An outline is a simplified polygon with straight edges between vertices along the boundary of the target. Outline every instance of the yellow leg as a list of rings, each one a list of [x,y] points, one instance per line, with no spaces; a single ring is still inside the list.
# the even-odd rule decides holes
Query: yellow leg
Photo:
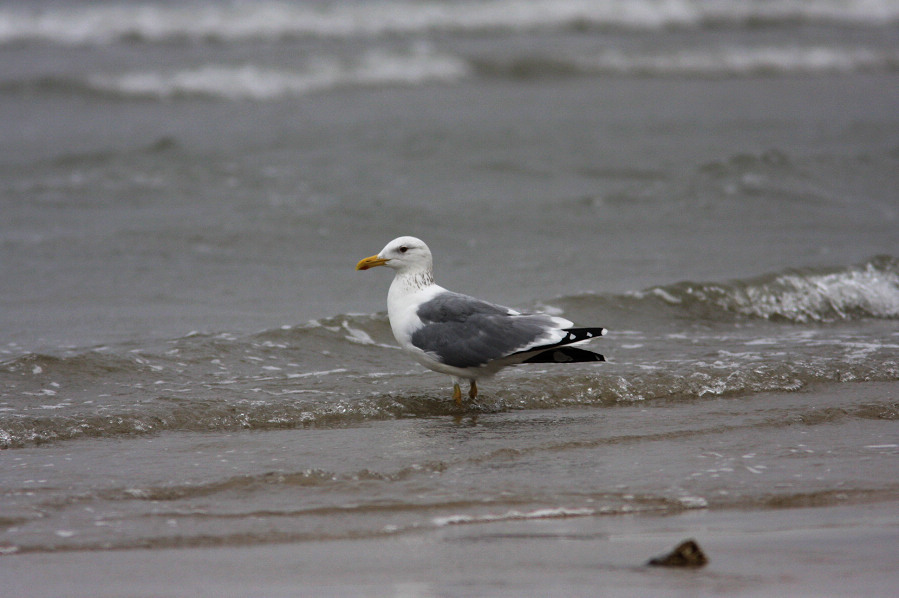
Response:
[[[454,383],[453,390],[453,399],[458,406],[462,407],[462,395],[460,386],[458,383]]]
[[[477,398],[478,394],[478,389],[476,383],[476,381],[472,380],[470,384],[470,388],[468,394],[470,399],[473,400]]]

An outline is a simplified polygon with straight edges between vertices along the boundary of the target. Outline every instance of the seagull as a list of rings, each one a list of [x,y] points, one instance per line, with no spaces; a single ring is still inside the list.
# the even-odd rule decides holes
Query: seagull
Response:
[[[489,377],[506,367],[524,363],[564,363],[606,361],[603,355],[571,346],[604,335],[606,331],[603,327],[577,328],[567,319],[546,314],[528,314],[448,290],[434,283],[432,253],[422,240],[409,236],[402,236],[388,243],[379,254],[362,259],[356,266],[357,271],[383,266],[393,269],[395,274],[388,292],[387,304],[389,321],[394,335],[401,347],[426,368],[453,377],[453,400],[462,407],[461,383],[469,382],[469,399],[474,400],[478,394],[477,379]]]

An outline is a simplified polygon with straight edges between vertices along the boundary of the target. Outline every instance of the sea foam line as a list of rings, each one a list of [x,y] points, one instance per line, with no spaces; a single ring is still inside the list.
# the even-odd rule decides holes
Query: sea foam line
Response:
[[[172,99],[197,97],[209,99],[267,101],[343,88],[365,88],[385,86],[414,86],[433,83],[454,83],[472,77],[479,69],[463,57],[434,51],[424,44],[406,52],[370,51],[353,60],[328,56],[317,57],[296,70],[249,64],[234,65],[214,64],[179,70],[156,70],[92,74],[86,80],[87,90],[126,98]],[[813,47],[734,47],[681,50],[663,54],[630,53],[619,50],[606,50],[594,56],[552,59],[558,72],[579,75],[698,76],[706,77],[768,75],[799,73],[840,73],[899,70],[899,50],[884,50],[817,46]],[[516,73],[519,69],[513,66],[481,67],[482,73]]]
[[[28,41],[40,41],[63,44],[100,44],[133,40],[160,42],[174,39],[234,41],[279,39],[304,36],[341,37],[418,34],[430,31],[517,31],[588,26],[600,28],[655,29],[668,27],[737,26],[767,23],[825,22],[881,27],[899,21],[899,4],[890,0],[781,0],[777,2],[746,2],[742,0],[631,0],[627,2],[598,2],[590,0],[554,0],[422,1],[400,0],[373,2],[294,3],[277,0],[212,2],[194,1],[171,3],[87,3],[37,8],[15,4],[0,8],[0,44]]]
[[[310,62],[304,70],[288,70],[249,65],[208,65],[200,68],[171,71],[149,71],[93,75],[88,80],[88,86],[95,91],[136,98],[170,99],[180,97],[205,97],[232,100],[272,100],[288,97],[294,97],[341,87],[370,87],[388,85],[414,85],[429,82],[451,82],[468,76],[471,70],[466,62],[451,56],[434,54],[424,50],[405,54],[381,52],[369,52],[356,61],[344,61],[333,58],[321,58]]]
[[[586,508],[570,508],[559,507],[555,508],[545,508],[527,512],[512,510],[499,514],[468,515],[460,514],[433,518],[432,523],[436,526],[441,527],[445,526],[475,523],[483,523],[501,521],[538,519],[573,517],[591,516],[597,514],[596,509]]]
[[[670,76],[742,76],[758,74],[821,73],[846,73],[864,71],[895,70],[899,67],[899,49],[881,50],[862,47],[780,45],[782,46],[727,46],[677,50],[664,53],[636,53],[617,50],[606,50],[594,56],[580,58],[575,61],[576,67],[583,72],[637,75]]]

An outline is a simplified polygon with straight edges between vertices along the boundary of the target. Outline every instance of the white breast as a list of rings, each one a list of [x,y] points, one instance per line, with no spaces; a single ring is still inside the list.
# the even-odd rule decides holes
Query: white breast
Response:
[[[422,352],[414,347],[411,342],[412,334],[424,325],[417,314],[418,307],[438,294],[446,290],[435,284],[430,284],[423,287],[416,285],[410,285],[409,281],[400,276],[396,276],[389,289],[387,305],[389,319],[394,336],[402,348],[417,353]]]

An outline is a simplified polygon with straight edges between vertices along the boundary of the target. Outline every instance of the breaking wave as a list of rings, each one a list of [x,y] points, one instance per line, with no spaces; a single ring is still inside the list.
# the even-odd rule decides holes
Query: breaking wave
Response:
[[[654,287],[631,295],[635,299],[657,301],[694,316],[713,319],[723,317],[742,316],[799,323],[844,321],[868,318],[879,319],[899,319],[899,260],[890,256],[879,256],[860,265],[846,268],[798,269],[754,278],[723,283],[702,283],[684,282],[673,285]]]
[[[8,81],[0,84],[0,92],[10,94],[32,94],[36,93],[96,96],[126,100],[159,100],[190,99],[268,101],[337,89],[403,86],[453,82],[468,76],[472,70],[465,61],[446,54],[438,54],[421,46],[407,52],[370,51],[355,59],[347,59],[334,56],[324,56],[313,59],[302,67],[288,69],[247,64],[235,65],[207,65],[186,69],[133,71],[118,73],[96,73],[83,76],[48,76],[30,80]]]
[[[342,60],[335,58],[321,58],[310,62],[304,70],[288,70],[247,65],[209,65],[196,69],[167,72],[153,71],[92,75],[85,86],[90,90],[108,95],[130,98],[165,99],[197,97],[215,99],[264,101],[341,88],[410,85],[440,82],[452,82],[467,76],[471,70],[464,61],[448,55],[440,55],[425,51],[405,53],[369,52],[357,60]]]
[[[594,75],[613,75],[663,77],[699,77],[716,78],[764,75],[817,74],[868,72],[891,72],[899,69],[899,51],[847,46],[809,46],[789,45],[743,46],[729,46],[693,48],[651,52],[641,50],[605,49],[596,54],[568,58],[546,57],[520,57],[508,63],[481,64],[482,71],[520,78],[532,78],[548,76]]]
[[[87,74],[83,76],[46,76],[35,79],[11,80],[0,83],[0,94],[48,94],[100,96],[124,100],[149,100],[198,99],[236,101],[270,101],[341,89],[449,84],[474,78],[530,79],[589,76],[707,77],[711,78],[768,75],[846,73],[875,71],[888,72],[899,70],[899,51],[864,48],[812,47],[737,47],[682,50],[661,54],[608,49],[593,56],[562,57],[550,56],[524,56],[509,60],[473,58],[433,50],[424,44],[407,51],[369,51],[356,58],[320,56],[299,67],[276,67],[251,64],[208,64],[198,67]]]

